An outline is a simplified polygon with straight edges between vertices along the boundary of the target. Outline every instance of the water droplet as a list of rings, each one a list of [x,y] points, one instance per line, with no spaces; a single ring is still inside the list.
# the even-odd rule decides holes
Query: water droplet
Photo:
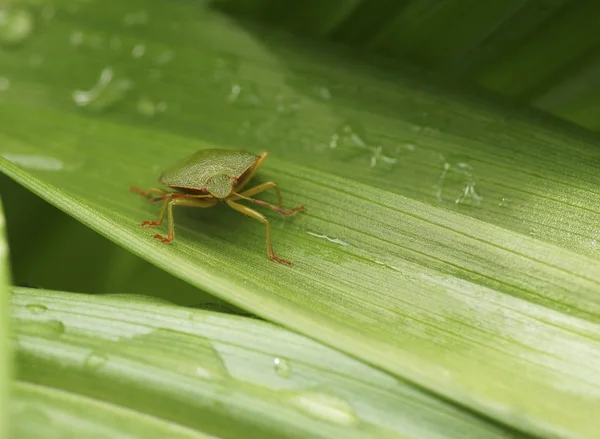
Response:
[[[508,206],[511,202],[511,200],[505,197],[502,197],[500,202],[498,204],[499,206],[504,207]]]
[[[277,102],[276,109],[277,114],[283,116],[290,116],[296,113],[300,108],[300,102],[292,98],[289,98],[279,93],[276,98]]]
[[[289,363],[286,359],[278,357],[275,357],[273,361],[274,368],[276,373],[280,376],[284,378],[289,378],[291,374],[291,367]]]
[[[288,399],[293,405],[307,413],[317,418],[330,422],[343,425],[352,425],[358,422],[355,414],[348,402],[338,397],[322,393],[311,393],[307,392],[303,393],[292,394]]]
[[[536,236],[537,234],[538,233],[534,230],[530,230],[529,233],[530,236]]]
[[[149,16],[147,10],[138,11],[126,14],[123,20],[124,25],[129,26],[144,25],[149,22]]]
[[[65,326],[60,320],[37,320],[35,321],[17,321],[16,325],[15,325],[17,333],[22,334],[40,337],[46,337],[53,338],[58,337],[65,332]]]
[[[149,99],[150,98],[142,97],[137,101],[137,108],[140,113],[141,114],[147,117],[153,117],[158,114],[165,112],[167,108],[167,104],[163,101],[156,103]]]
[[[195,370],[195,375],[200,378],[203,379],[212,379],[216,376],[208,370],[200,366],[197,366]]]
[[[175,57],[175,52],[171,50],[166,50],[154,58],[154,63],[158,65],[164,65],[170,63]]]
[[[82,31],[77,30],[72,32],[69,39],[69,43],[73,46],[79,46],[83,43],[84,39],[84,35]]]
[[[338,244],[345,247],[350,245],[350,244],[338,238],[333,238],[326,235],[316,233],[312,232],[305,232],[308,234],[315,237],[322,239],[324,239],[332,243]]]
[[[484,197],[480,196],[475,189],[475,182],[471,181],[464,186],[463,192],[455,201],[456,204],[473,204],[479,205]]]
[[[6,6],[0,6],[0,44],[9,45],[16,45],[22,43],[32,34],[34,26],[34,19],[33,15],[28,9],[14,5],[10,5]]]
[[[377,165],[378,161],[380,161],[389,164],[396,164],[397,160],[396,158],[392,158],[383,154],[383,149],[381,146],[377,146],[372,148],[373,155],[371,157],[371,167],[373,168]]]
[[[331,95],[330,91],[327,87],[323,86],[317,86],[313,88],[313,92],[320,98],[324,100],[329,100],[331,99]]]
[[[30,304],[26,305],[26,307],[31,313],[36,314],[40,314],[45,312],[46,310],[47,312],[47,308],[45,305],[39,304]]]
[[[8,90],[10,86],[10,82],[8,78],[2,76],[1,78],[0,76],[0,92],[3,92]]]
[[[134,59],[138,59],[141,58],[144,54],[146,50],[146,46],[143,44],[138,44],[133,47],[132,52],[131,54]]]
[[[72,95],[75,103],[81,107],[88,107],[95,110],[103,110],[113,105],[117,102],[123,99],[126,94],[133,86],[133,82],[125,78],[118,78],[116,79],[112,68],[106,67],[101,73],[98,82],[89,91],[79,90],[75,90]]]
[[[59,171],[64,169],[64,164],[61,160],[51,157],[32,155],[15,154],[9,153],[5,153],[1,156],[13,163],[29,169],[45,171]]]
[[[89,369],[96,370],[103,366],[108,360],[108,357],[105,355],[100,353],[92,352],[85,358],[84,363],[84,367]]]
[[[235,104],[253,107],[261,104],[261,99],[254,85],[242,85],[238,83],[233,83],[231,86],[230,92],[226,99],[227,102],[231,104]]]
[[[329,145],[330,149],[339,149],[364,151],[366,154],[370,154],[370,165],[373,169],[379,163],[385,163],[391,165],[395,165],[398,160],[386,153],[382,145],[375,146],[368,141],[364,132],[364,129],[356,124],[345,123],[335,131],[330,140]]]
[[[436,196],[439,201],[443,201],[443,193],[449,191],[460,190],[460,194],[454,200],[454,204],[460,204],[475,205],[479,206],[483,198],[475,189],[476,183],[473,174],[473,167],[469,164],[465,162],[460,162],[450,163],[442,156],[440,157],[443,162],[441,175],[436,186]]]

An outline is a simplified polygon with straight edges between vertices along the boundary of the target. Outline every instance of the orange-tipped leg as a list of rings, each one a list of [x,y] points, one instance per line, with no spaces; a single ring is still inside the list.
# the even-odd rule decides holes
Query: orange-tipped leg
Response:
[[[279,187],[275,182],[266,182],[237,194],[241,198],[269,208],[283,215],[288,216],[296,212],[304,209],[303,205],[298,206],[293,209],[289,210],[283,208],[282,199]],[[261,200],[257,200],[250,197],[270,189],[275,189],[277,196],[277,206],[271,204]]]
[[[292,265],[290,261],[276,257],[274,253],[272,245],[271,230],[270,224],[266,217],[260,213],[246,206],[239,204],[234,201],[230,199],[226,199],[225,201],[229,206],[235,210],[259,221],[266,225],[266,241],[268,257],[272,260],[277,263],[284,264],[288,266]]]
[[[165,195],[162,197],[149,200],[150,201],[164,200],[164,202],[157,221],[145,221],[140,225],[143,227],[156,227],[161,225],[165,215],[167,213],[168,221],[168,234],[166,238],[159,234],[155,234],[153,237],[165,243],[169,243],[173,241],[175,236],[174,227],[173,206],[178,205],[194,207],[211,207],[217,202],[213,200],[205,200],[209,195],[191,195],[174,193]]]
[[[164,243],[169,243],[173,241],[174,237],[168,238],[170,237],[166,237],[166,238],[159,234],[155,234],[154,236],[153,234],[153,238],[157,239],[163,242]]]
[[[296,207],[290,210],[287,210],[271,204],[261,200],[252,199],[253,202],[262,206],[268,207],[273,210],[283,215],[288,216],[292,215],[296,212],[299,211],[304,210],[304,206],[302,205]]]

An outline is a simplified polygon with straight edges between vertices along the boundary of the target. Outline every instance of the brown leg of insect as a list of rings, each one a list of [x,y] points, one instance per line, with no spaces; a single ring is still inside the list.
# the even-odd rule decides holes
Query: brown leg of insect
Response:
[[[261,222],[265,224],[266,228],[266,243],[267,247],[268,257],[275,262],[285,264],[291,267],[291,262],[287,260],[282,259],[275,256],[272,246],[271,231],[270,224],[266,217],[258,212],[246,206],[241,205],[230,199],[225,199],[225,202],[232,208],[237,211]]]
[[[167,192],[163,190],[156,188],[151,188],[147,190],[144,190],[138,187],[132,186],[128,189],[132,192],[133,192],[137,193],[145,197],[149,197],[152,194],[159,195],[163,196],[163,195],[167,194]]]
[[[283,209],[282,198],[278,184],[273,182],[268,182],[261,184],[254,187],[246,190],[240,193],[240,196],[251,197],[257,194],[265,191],[269,189],[274,188],[276,192],[278,201],[278,207]]]
[[[273,205],[264,201],[252,198],[245,196],[246,193],[251,191],[256,188],[254,188],[240,194],[234,193],[232,197],[240,197],[238,198],[234,198],[235,200],[240,199],[246,200],[258,204],[262,206],[268,207],[277,212],[283,215],[288,216],[293,214],[297,211],[305,209],[303,205],[298,206],[290,210],[283,209],[282,207]],[[268,187],[256,192],[261,192],[268,189]]]
[[[254,164],[244,175],[242,179],[237,182],[236,186],[236,190],[242,190],[248,183],[256,173],[268,156],[268,152],[263,152],[259,157],[259,158]]]
[[[169,210],[169,223],[170,225],[172,216],[171,204],[186,204],[182,202],[189,198],[189,201],[196,203],[194,205],[204,204],[197,207],[208,207],[203,203],[195,202],[199,198],[206,198],[210,195],[191,195],[185,194],[173,193],[157,198],[153,198],[147,201],[154,202],[164,200],[163,206],[158,215],[158,220],[154,221],[145,221],[140,225],[143,227],[157,227],[161,225],[168,208]],[[177,203],[173,202],[177,201]]]
[[[157,224],[152,223],[151,226],[160,225],[164,216],[165,210],[167,211],[168,221],[168,235],[166,238],[156,233],[153,237],[167,243],[172,242],[175,236],[174,228],[173,206],[177,205],[193,207],[211,207],[216,204],[216,200],[204,200],[198,199],[209,197],[208,195],[200,196],[183,194],[183,197],[179,197],[166,200],[161,211]]]
[[[155,227],[160,226],[162,222],[170,200],[166,200],[163,204],[157,221],[144,221],[139,225],[142,227]]]

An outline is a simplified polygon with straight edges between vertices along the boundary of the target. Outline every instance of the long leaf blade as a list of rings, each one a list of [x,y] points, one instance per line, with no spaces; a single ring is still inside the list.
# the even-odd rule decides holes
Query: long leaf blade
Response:
[[[306,338],[261,321],[131,299],[104,296],[88,296],[50,291],[17,289],[13,299],[13,318],[16,326],[19,384],[17,393],[18,411],[26,413],[36,408],[44,413],[42,419],[60,418],[63,411],[92,433],[104,424],[103,418],[112,411],[111,427],[122,434],[129,430],[139,438],[155,427],[150,437],[162,437],[172,424],[224,437],[274,437],[407,437],[501,438],[509,433],[499,427],[425,394],[377,370]],[[35,426],[21,425],[22,429],[47,427],[47,422]],[[158,422],[148,421],[147,415],[155,416]]]

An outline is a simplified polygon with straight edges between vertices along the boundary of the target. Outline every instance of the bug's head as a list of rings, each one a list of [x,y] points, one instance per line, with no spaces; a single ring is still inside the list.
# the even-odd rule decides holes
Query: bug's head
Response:
[[[206,191],[212,195],[216,198],[223,199],[230,195],[233,190],[233,188],[236,179],[225,174],[223,173],[213,175],[206,183],[205,187]]]

